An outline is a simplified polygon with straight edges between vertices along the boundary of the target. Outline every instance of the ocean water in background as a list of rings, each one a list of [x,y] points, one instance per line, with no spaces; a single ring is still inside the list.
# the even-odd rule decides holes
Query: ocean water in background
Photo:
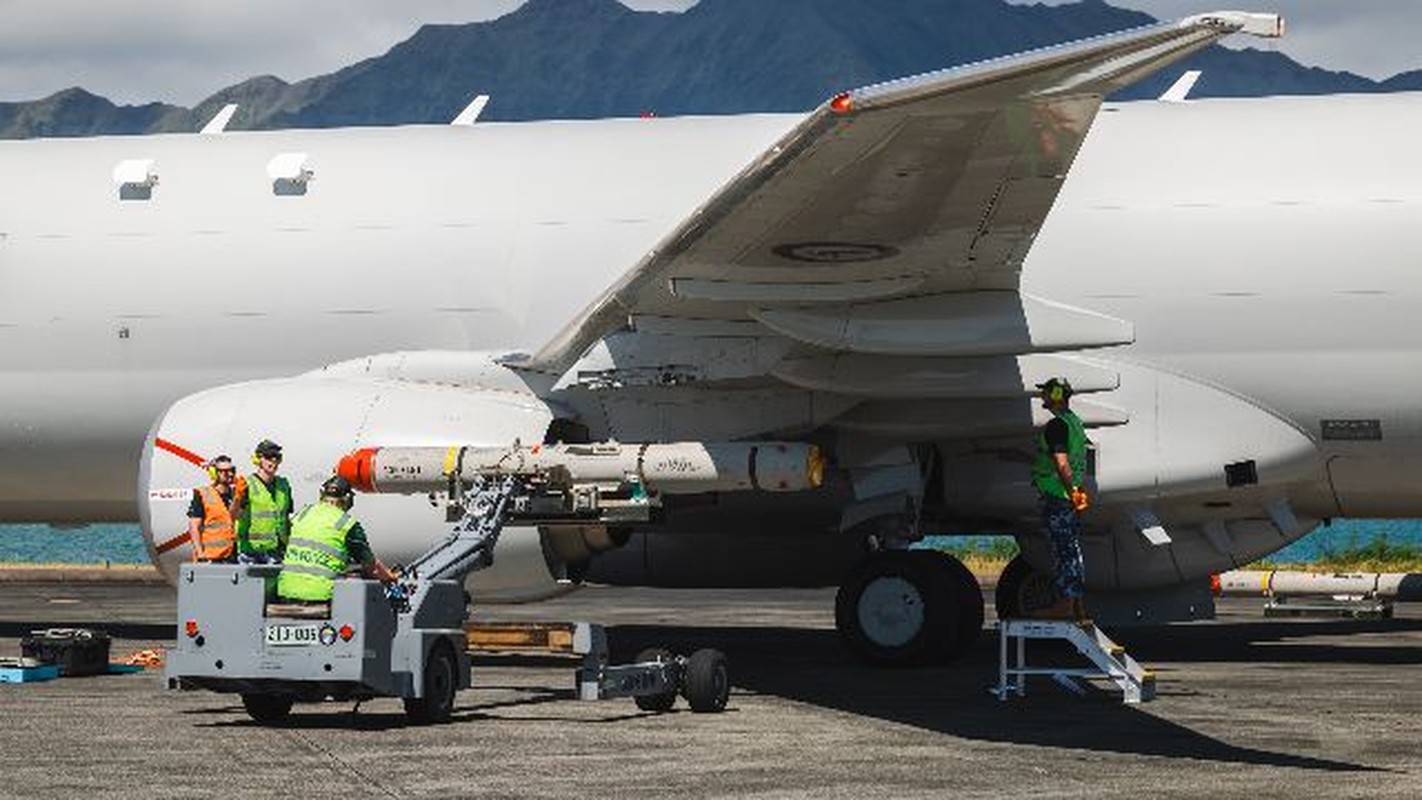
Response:
[[[1422,520],[1414,519],[1396,520],[1334,520],[1331,525],[1323,526],[1266,558],[1270,562],[1281,563],[1313,563],[1333,552],[1355,548],[1382,538],[1394,546],[1409,546],[1422,551]],[[928,537],[921,546],[936,547],[965,547],[971,550],[991,551],[995,540],[1006,537],[970,536],[966,537]]]
[[[1365,545],[1379,539],[1385,539],[1389,544],[1422,549],[1422,520],[1406,519],[1402,520],[1334,520],[1331,525],[1321,527],[1270,556],[1268,560],[1279,563],[1311,563],[1333,551],[1350,549]]]
[[[142,564],[150,562],[139,526],[135,524],[98,524],[70,529],[57,529],[47,525],[29,524],[0,525],[0,563],[93,563]]]
[[[148,563],[147,551],[139,527],[134,524],[97,524],[73,529],[57,529],[44,525],[0,525],[0,563]],[[1330,551],[1364,545],[1378,538],[1384,538],[1392,545],[1410,545],[1422,550],[1422,520],[1335,520],[1331,526],[1322,527],[1268,558],[1274,562],[1311,563]],[[950,543],[972,544],[985,549],[994,537],[944,537]]]

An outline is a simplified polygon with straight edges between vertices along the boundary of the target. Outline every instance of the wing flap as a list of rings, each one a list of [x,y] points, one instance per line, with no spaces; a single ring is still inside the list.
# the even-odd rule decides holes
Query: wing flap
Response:
[[[830,351],[886,355],[967,357],[1081,350],[1124,344],[1134,341],[1134,327],[1130,323],[1109,316],[1013,292],[993,291],[948,293],[821,309],[781,308],[755,310],[754,317],[770,329],[790,339]]]

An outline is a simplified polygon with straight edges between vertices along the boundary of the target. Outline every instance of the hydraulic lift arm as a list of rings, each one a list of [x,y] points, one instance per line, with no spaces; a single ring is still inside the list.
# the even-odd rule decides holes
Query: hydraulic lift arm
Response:
[[[462,496],[462,512],[449,535],[402,569],[402,582],[387,590],[399,613],[416,613],[430,596],[428,589],[433,580],[461,581],[470,573],[492,565],[494,547],[513,507],[516,494],[527,489],[524,481],[512,474],[499,477],[476,476],[472,488]]]

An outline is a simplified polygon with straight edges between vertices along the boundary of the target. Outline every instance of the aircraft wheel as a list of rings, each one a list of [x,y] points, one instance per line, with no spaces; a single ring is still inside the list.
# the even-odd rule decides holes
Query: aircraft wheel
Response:
[[[995,594],[995,608],[999,619],[1016,618],[1032,615],[1053,607],[1061,600],[1050,575],[1037,571],[1019,554],[1009,562],[998,579]]]
[[[423,697],[404,699],[403,704],[410,721],[419,724],[443,723],[449,720],[453,711],[458,684],[457,675],[457,660],[447,644],[441,641],[433,647],[424,667],[423,684]]]
[[[914,551],[886,551],[874,555],[855,569],[841,586],[836,597],[836,626],[847,645],[857,656],[874,665],[896,667],[915,665],[935,660],[944,650],[944,642],[958,638],[958,613],[954,607],[955,591],[932,554]]]
[[[635,696],[634,701],[640,710],[661,713],[669,711],[674,705],[677,694],[677,687],[673,684],[660,694]],[[668,651],[661,648],[648,648],[639,652],[634,660],[637,664],[650,662],[665,663],[673,661],[675,657]]]
[[[940,580],[952,590],[956,624],[951,630],[945,631],[936,660],[946,663],[954,661],[966,655],[981,637],[984,620],[984,600],[981,588],[975,575],[957,558],[949,554],[931,550],[911,551],[926,559],[940,575]]]
[[[288,696],[265,694],[242,694],[241,699],[244,707],[251,719],[260,724],[269,725],[280,723],[288,717],[293,706],[294,699]]]
[[[730,683],[726,657],[722,652],[712,649],[696,650],[688,659],[685,668],[682,691],[692,711],[698,713],[715,713],[724,710],[729,699]]]

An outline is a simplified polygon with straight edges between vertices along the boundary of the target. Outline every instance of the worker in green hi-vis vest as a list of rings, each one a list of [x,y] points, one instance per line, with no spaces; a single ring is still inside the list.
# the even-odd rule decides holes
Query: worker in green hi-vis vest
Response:
[[[1090,443],[1081,420],[1069,407],[1072,388],[1066,378],[1053,378],[1037,386],[1043,405],[1054,416],[1037,436],[1037,451],[1033,469],[1033,482],[1039,493],[1043,523],[1049,538],[1054,561],[1054,584],[1065,601],[1066,608],[1059,608],[1054,616],[1086,619],[1083,603],[1085,568],[1080,546],[1081,514],[1089,507],[1089,497],[1083,485],[1087,477],[1088,447]]]
[[[398,581],[398,576],[374,556],[361,525],[350,513],[354,500],[352,485],[341,476],[332,476],[322,485],[318,502],[304,509],[294,520],[276,590],[281,601],[311,604],[329,603],[333,596],[335,581],[341,578],[355,564],[365,576],[376,579],[387,586]]]
[[[240,488],[236,516],[238,555],[238,562],[264,564],[279,563],[287,545],[293,508],[292,492],[288,480],[277,473],[283,458],[281,445],[265,438],[255,448],[252,459],[255,471],[246,477]]]

